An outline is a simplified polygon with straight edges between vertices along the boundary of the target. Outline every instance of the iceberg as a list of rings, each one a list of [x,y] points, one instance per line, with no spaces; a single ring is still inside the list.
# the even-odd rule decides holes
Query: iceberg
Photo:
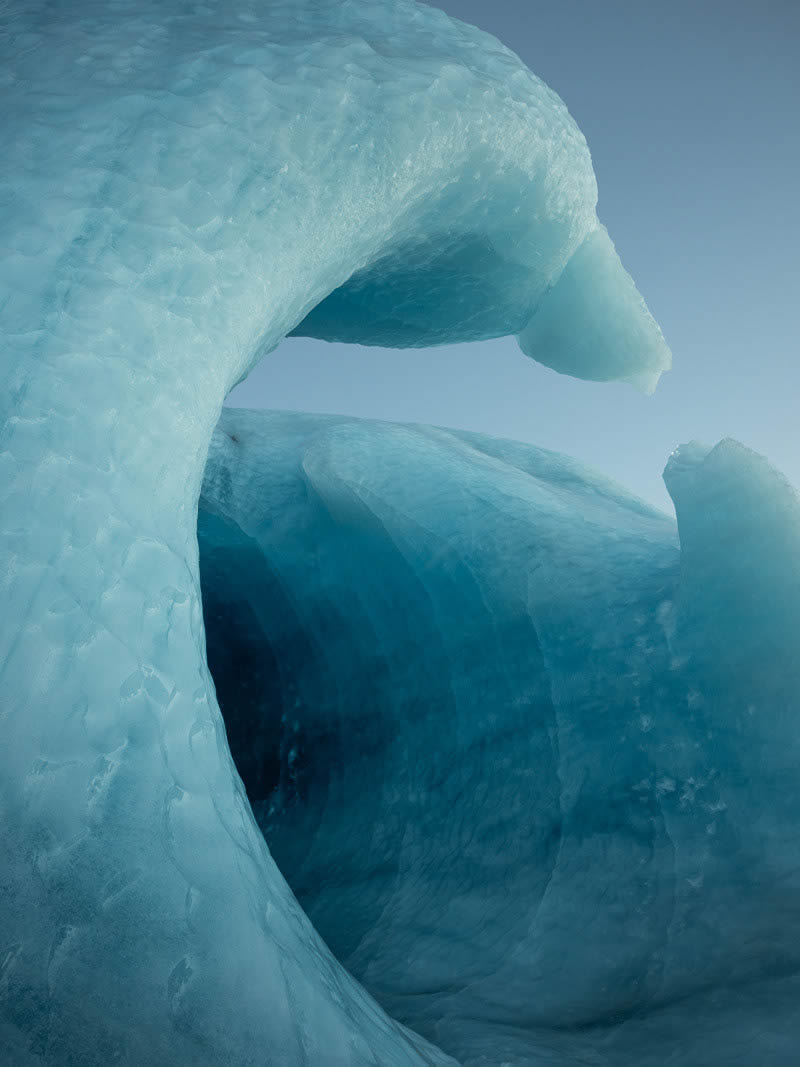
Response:
[[[743,991],[766,974],[783,989],[793,981],[793,719],[790,695],[794,506],[782,483],[733,446],[681,452],[671,467],[687,576],[670,522],[564,458],[452,434],[336,424],[327,454],[314,421],[263,422],[285,437],[252,429],[247,471],[224,459],[238,432],[215,431],[225,394],[289,333],[407,347],[514,334],[524,352],[564,373],[653,388],[670,352],[596,215],[597,192],[587,145],[562,102],[495,39],[410,0],[122,1],[73,5],[14,0],[3,7],[0,343],[0,671],[0,1052],[11,1065],[397,1065],[532,1059],[530,1033],[544,1031],[542,1049],[629,1009],[630,1033],[683,992],[712,991],[727,977]],[[330,564],[303,616],[293,601],[310,583],[279,574],[297,555],[256,533],[256,516],[300,545],[330,531]],[[599,953],[581,959],[555,935],[578,909],[620,964],[609,978]],[[720,736],[719,776],[746,755],[765,770],[754,785],[742,774],[724,797],[703,760],[704,730]],[[736,506],[697,518],[697,504],[717,475],[751,506],[765,502],[765,533]],[[731,880],[725,929],[711,923],[683,881]],[[419,613],[420,633],[398,629],[403,576],[443,614]],[[725,600],[726,558],[766,630],[757,632]],[[446,802],[477,814],[437,825],[425,789],[439,780]],[[465,928],[479,901],[494,909],[500,870],[514,889],[488,926]],[[666,722],[640,750],[625,732],[635,710]],[[745,548],[763,535],[771,550],[761,583],[749,584]],[[356,684],[347,673],[355,642],[374,636],[369,672]],[[322,513],[302,509],[294,467],[305,462]],[[696,656],[698,685],[674,704],[684,676],[663,667]],[[346,766],[381,792],[356,799],[336,778]],[[365,847],[371,855],[338,860],[316,887],[326,849]],[[447,529],[478,555],[468,565],[440,547]],[[631,830],[627,789],[634,767],[644,800]],[[204,546],[205,606],[199,581],[198,504],[211,445],[199,534]],[[381,482],[417,470],[421,498]],[[716,844],[710,825],[740,841],[746,864]],[[605,925],[603,902],[616,899],[631,927]],[[457,713],[481,692],[481,718],[470,724]],[[463,990],[444,986],[448,956],[463,977]],[[523,588],[521,563],[531,555],[542,573]],[[517,837],[534,797],[542,801],[526,839]],[[345,560],[341,531],[366,523]],[[450,778],[446,739],[467,762]],[[491,751],[507,770],[480,783]],[[419,761],[421,779],[396,774],[402,759]],[[672,847],[675,891],[659,875]],[[219,711],[237,681],[251,691]],[[360,561],[364,583],[338,588]],[[514,494],[540,501],[541,524]],[[743,951],[730,957],[727,933],[742,935]],[[257,590],[283,597],[280,618]],[[508,516],[503,548],[491,514]],[[484,502],[486,515],[464,507],[464,493]],[[380,714],[368,714],[378,694],[392,697]],[[287,727],[271,752],[279,708]],[[696,814],[707,801],[732,814]],[[415,552],[439,544],[422,569]],[[512,744],[524,726],[527,759]],[[652,782],[667,767],[676,788]],[[241,617],[216,618],[234,600]],[[700,639],[719,620],[716,644]],[[764,1025],[776,1048],[784,1031]],[[661,631],[646,616],[656,601]]]
[[[679,524],[564,455],[476,434],[339,417],[227,409],[214,435],[201,498],[198,531],[208,654],[234,757],[271,852],[315,927],[340,960],[390,1014],[467,1064],[791,1063],[800,1031],[800,916],[797,899],[800,740],[795,729],[800,681],[800,500],[764,459],[732,440],[677,449],[664,472]]]

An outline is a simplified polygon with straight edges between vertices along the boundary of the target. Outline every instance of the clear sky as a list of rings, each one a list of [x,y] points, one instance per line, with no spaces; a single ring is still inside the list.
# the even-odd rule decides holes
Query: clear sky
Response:
[[[509,338],[435,349],[395,351],[298,339],[285,341],[228,398],[231,405],[343,413],[466,428],[531,442],[584,459],[654,503],[670,507],[660,476],[671,449],[689,439],[714,442],[731,435],[767,456],[800,488],[800,0],[449,0],[439,0],[442,9],[499,37],[562,97],[588,139],[600,188],[599,214],[673,349],[674,367],[649,399],[625,385],[578,382],[536,365]]]

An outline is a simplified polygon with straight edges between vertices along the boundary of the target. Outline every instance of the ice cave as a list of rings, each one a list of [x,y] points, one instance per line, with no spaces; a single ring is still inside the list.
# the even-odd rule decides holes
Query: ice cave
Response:
[[[560,99],[495,38],[414,0],[9,0],[2,11],[2,48],[0,547],[0,1059],[12,1067],[347,1067],[360,1065],[790,1067],[800,1047],[799,731],[800,501],[769,461],[733,439],[677,446],[663,472],[678,522],[576,461],[544,449],[465,431],[321,415],[221,409],[228,391],[289,334],[401,348],[513,335],[526,355],[565,374],[653,390],[672,356],[597,214],[597,189],[587,143]]]

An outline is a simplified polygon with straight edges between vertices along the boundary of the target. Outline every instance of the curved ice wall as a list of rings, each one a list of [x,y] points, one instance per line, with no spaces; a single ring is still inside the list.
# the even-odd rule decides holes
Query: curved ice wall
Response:
[[[682,447],[664,472],[679,517],[676,523],[571,459],[533,447],[463,432],[325,416],[226,410],[215,433],[205,477],[198,528],[208,652],[233,754],[272,852],[315,926],[340,959],[389,1012],[468,1064],[633,1065],[758,1063],[790,1067],[800,1036],[800,915],[797,902],[800,737],[796,728],[800,687],[800,500],[765,460],[733,441]]]
[[[288,332],[412,345],[517,332],[524,351],[561,370],[594,378],[623,377],[649,389],[670,359],[663,340],[595,217],[596,191],[586,144],[560,101],[497,42],[422,5],[371,0],[207,3],[98,0],[75,6],[12,0],[2,10],[2,356],[1,516],[2,540],[2,756],[0,1041],[12,1063],[311,1063],[328,1064],[445,1062],[447,1058],[391,1021],[332,958],[297,905],[267,851],[232,763],[206,663],[197,570],[196,507],[208,444],[227,390]]]

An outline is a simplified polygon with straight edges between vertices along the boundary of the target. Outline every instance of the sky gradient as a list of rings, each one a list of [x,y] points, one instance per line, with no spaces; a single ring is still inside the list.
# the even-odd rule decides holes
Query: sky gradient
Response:
[[[671,508],[660,476],[671,449],[691,438],[711,443],[730,435],[766,455],[800,488],[800,350],[797,321],[800,310],[800,4],[794,0],[674,2],[667,4],[580,0],[543,4],[524,0],[443,0],[436,6],[499,37],[560,95],[588,139],[600,190],[598,212],[673,350],[674,366],[650,398],[623,384],[583,383],[557,374],[522,356],[513,338],[423,350],[388,350],[299,339],[285,340],[227,399],[230,405],[330,412],[464,428],[527,441],[579,457],[659,506]]]

